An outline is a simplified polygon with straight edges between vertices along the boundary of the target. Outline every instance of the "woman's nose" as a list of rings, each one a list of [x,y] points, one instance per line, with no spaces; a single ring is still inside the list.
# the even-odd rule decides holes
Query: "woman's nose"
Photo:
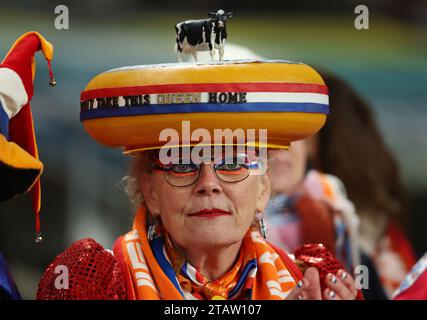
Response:
[[[199,178],[196,183],[195,188],[195,192],[201,195],[209,195],[218,194],[222,192],[221,183],[215,174],[211,165],[203,163],[200,170],[201,170]]]

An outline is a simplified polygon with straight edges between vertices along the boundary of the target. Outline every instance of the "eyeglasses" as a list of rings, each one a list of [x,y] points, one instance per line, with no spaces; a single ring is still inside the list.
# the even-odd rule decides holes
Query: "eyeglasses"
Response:
[[[185,187],[194,184],[199,178],[202,167],[202,163],[210,164],[213,171],[218,179],[224,182],[230,183],[234,183],[242,181],[248,177],[252,170],[258,169],[260,163],[258,159],[249,159],[248,154],[237,154],[230,158],[223,158],[216,163],[211,163],[214,161],[204,161],[199,164],[189,161],[189,163],[185,163],[180,159],[169,164],[162,164],[158,159],[156,162],[153,169],[162,171],[166,180],[170,185],[178,187]]]

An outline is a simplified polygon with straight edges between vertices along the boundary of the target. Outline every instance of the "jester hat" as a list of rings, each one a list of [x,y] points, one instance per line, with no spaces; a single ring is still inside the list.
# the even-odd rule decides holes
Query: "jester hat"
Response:
[[[37,32],[28,32],[17,39],[0,65],[0,187],[0,201],[5,201],[17,195],[31,190],[33,209],[36,215],[36,240],[41,241],[39,216],[41,205],[40,176],[43,170],[43,165],[39,158],[30,103],[34,91],[33,84],[35,73],[35,53],[41,49],[48,63],[51,87],[55,84],[51,68],[51,61],[53,57],[53,45]]]

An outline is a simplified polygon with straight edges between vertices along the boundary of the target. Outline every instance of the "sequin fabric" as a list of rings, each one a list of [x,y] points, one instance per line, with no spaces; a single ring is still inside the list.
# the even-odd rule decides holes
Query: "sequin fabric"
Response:
[[[325,278],[328,273],[335,274],[340,270],[345,270],[345,268],[329,250],[322,244],[306,244],[299,248],[295,252],[295,258],[302,263],[308,267],[313,267],[317,269],[319,273],[322,292],[326,289]],[[364,300],[361,290],[358,290],[357,300]]]
[[[94,240],[89,238],[77,241],[62,253],[58,255],[45,271],[39,285],[37,293],[37,299],[42,300],[126,300],[126,291],[124,278],[119,265],[111,252],[107,251],[98,243]]]

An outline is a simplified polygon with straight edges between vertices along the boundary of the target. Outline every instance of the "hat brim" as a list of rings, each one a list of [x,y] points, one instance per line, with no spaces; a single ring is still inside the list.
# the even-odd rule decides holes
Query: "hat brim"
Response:
[[[227,145],[224,141],[215,141],[215,131],[219,127],[229,129],[233,132],[238,129],[243,129],[246,135],[247,130],[253,129],[255,133],[255,141],[249,141],[245,135],[244,145],[249,146],[273,148],[288,148],[291,141],[303,139],[316,133],[322,127],[326,120],[326,114],[294,112],[282,113],[255,112],[251,113],[211,113],[207,116],[202,113],[174,114],[164,114],[160,117],[152,115],[121,117],[116,117],[88,120],[83,123],[85,130],[97,141],[109,147],[123,147],[125,140],[124,155],[142,151],[162,148],[168,142],[160,140],[161,134],[165,129],[177,131],[179,137],[178,144],[169,141],[168,146],[202,146],[204,141],[197,139],[192,140],[188,143],[183,143],[182,121],[189,121],[191,125],[191,130],[204,129],[213,140],[206,145]],[[267,143],[263,144],[259,137],[259,131],[263,129],[267,129]],[[141,137],[144,137],[144,146],[140,145]]]

